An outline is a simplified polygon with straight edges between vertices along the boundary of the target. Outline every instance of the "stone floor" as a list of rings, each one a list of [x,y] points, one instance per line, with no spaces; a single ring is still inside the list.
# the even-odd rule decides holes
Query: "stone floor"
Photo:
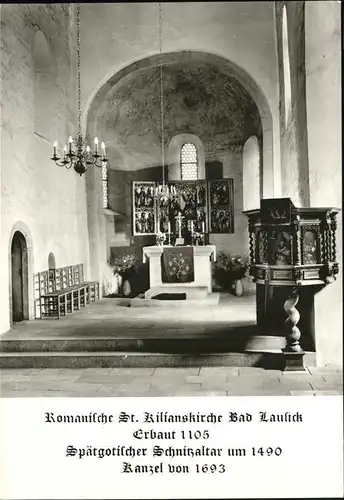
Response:
[[[306,372],[297,373],[246,367],[241,368],[231,367],[193,367],[189,368],[139,368],[61,369],[3,369],[0,373],[1,397],[126,397],[207,396],[271,396],[298,395],[302,396],[333,395],[343,394],[343,385],[342,370],[336,367],[308,368]]]
[[[1,397],[67,397],[162,396],[249,396],[342,394],[342,368],[331,367],[319,368],[309,367],[306,372],[290,373],[253,367],[215,367],[153,368],[108,368],[2,369],[0,373],[0,381]],[[138,330],[142,338],[158,336],[170,336],[182,338],[186,333],[190,336],[200,336],[229,333],[232,328],[245,327],[250,328],[255,325],[255,295],[247,292],[243,297],[237,297],[227,294],[221,294],[219,306],[212,308],[182,309],[169,310],[168,315],[164,308],[135,308],[121,307],[120,302],[109,299],[102,300],[65,318],[49,321],[35,320],[15,325],[13,329],[2,335],[1,339],[25,340],[78,338],[113,337],[137,335]]]
[[[130,302],[126,299],[103,299],[60,319],[34,320],[16,323],[12,329],[1,336],[1,340],[41,339],[76,338],[83,338],[99,336],[106,337],[136,336],[139,331],[141,338],[165,335],[199,335],[224,331],[239,327],[247,327],[254,326],[256,322],[256,312],[255,293],[248,290],[243,297],[237,297],[228,293],[221,293],[219,305],[208,307],[143,307],[135,308],[126,306]]]

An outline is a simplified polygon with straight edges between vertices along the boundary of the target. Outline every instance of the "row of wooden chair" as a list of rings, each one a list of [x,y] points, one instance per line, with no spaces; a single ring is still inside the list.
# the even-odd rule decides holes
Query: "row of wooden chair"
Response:
[[[84,281],[83,263],[78,265],[68,266],[62,268],[52,269],[35,274],[34,278],[35,288],[36,310],[36,316],[42,319],[53,318],[57,319],[83,307],[92,302],[94,302],[100,298],[100,292],[99,281]]]

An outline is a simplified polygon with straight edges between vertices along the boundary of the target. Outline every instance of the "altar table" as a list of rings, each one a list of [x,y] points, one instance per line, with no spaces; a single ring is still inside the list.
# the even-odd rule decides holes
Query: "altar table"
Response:
[[[193,291],[204,290],[207,294],[212,292],[212,266],[211,261],[216,261],[216,249],[215,245],[197,246],[178,246],[174,247],[166,245],[164,246],[153,246],[143,247],[143,263],[149,259],[149,271],[150,289],[144,294],[147,299],[159,293],[170,292],[170,293],[183,292],[192,297]],[[179,248],[181,250],[180,254],[183,255],[191,252],[183,252],[183,249],[193,249],[193,272],[188,275],[192,277],[192,281],[183,281],[181,278],[180,282],[170,281],[166,281],[166,273],[164,273],[162,268],[163,262],[162,258],[164,250],[173,249],[173,253],[178,253]]]

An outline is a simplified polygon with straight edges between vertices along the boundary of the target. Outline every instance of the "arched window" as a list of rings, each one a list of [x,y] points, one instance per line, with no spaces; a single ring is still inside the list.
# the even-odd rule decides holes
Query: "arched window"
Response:
[[[49,270],[53,270],[56,269],[56,263],[54,254],[51,251],[48,256],[48,268]]]
[[[282,39],[283,61],[284,89],[284,103],[285,125],[290,117],[291,107],[291,87],[290,66],[289,49],[288,32],[287,15],[286,6],[283,7],[282,22]]]
[[[45,35],[42,31],[36,31],[33,40],[32,48],[34,77],[34,132],[48,139],[51,128],[51,111],[54,106],[54,93],[55,91],[53,83],[53,59],[50,47]]]
[[[260,204],[260,155],[258,138],[255,136],[251,136],[245,143],[243,149],[243,206],[244,210],[250,210],[259,208]]]
[[[102,167],[102,207],[104,208],[108,208],[108,166],[106,162],[103,162]]]
[[[191,143],[185,143],[181,148],[181,156],[180,160],[181,170],[181,180],[198,180],[198,160],[197,149],[195,145]]]

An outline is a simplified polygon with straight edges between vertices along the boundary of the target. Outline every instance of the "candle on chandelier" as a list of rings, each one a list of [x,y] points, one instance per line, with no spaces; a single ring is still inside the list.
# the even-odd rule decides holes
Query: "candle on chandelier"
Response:
[[[72,152],[72,147],[73,139],[71,135],[69,138],[69,151]]]
[[[90,147],[91,146],[87,145],[86,150],[87,154],[91,153],[90,152]]]
[[[98,152],[98,142],[99,142],[97,137],[95,137],[94,141],[95,151],[96,155]]]
[[[53,156],[56,157],[57,155],[57,148],[58,144],[56,140],[55,140],[53,144]]]
[[[103,159],[107,158],[106,157],[106,153],[105,144],[104,142],[101,142],[101,146]]]
[[[67,151],[67,147],[68,146],[64,145],[64,157],[66,157]]]

